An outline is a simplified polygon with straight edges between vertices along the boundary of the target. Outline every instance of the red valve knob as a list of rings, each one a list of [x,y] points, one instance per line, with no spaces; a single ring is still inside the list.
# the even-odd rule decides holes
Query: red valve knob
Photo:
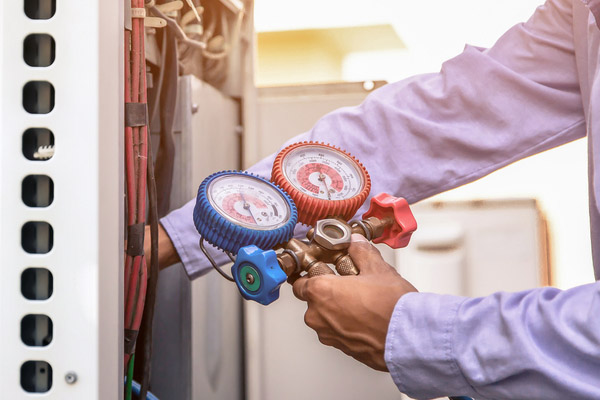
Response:
[[[381,236],[373,240],[374,243],[384,243],[394,249],[406,247],[410,240],[412,234],[417,228],[417,223],[411,211],[407,201],[403,198],[398,198],[385,193],[381,193],[371,199],[369,210],[363,216],[363,220],[372,217],[376,217],[382,220],[387,217],[392,217],[395,221],[395,223],[387,227]]]

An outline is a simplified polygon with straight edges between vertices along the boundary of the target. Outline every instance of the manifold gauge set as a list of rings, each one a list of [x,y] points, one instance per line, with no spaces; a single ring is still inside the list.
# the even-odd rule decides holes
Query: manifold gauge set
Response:
[[[293,279],[304,274],[314,276],[335,273],[331,266],[341,275],[355,275],[360,273],[348,253],[351,234],[360,234],[373,243],[385,243],[393,248],[406,247],[417,225],[406,200],[383,193],[372,198],[369,209],[360,220],[349,221],[368,197],[371,185],[368,173],[362,164],[347,152],[325,143],[303,142],[290,145],[281,151],[274,160],[271,181],[243,171],[223,171],[210,175],[200,185],[194,212],[194,223],[201,236],[200,247],[217,271],[227,279],[235,282],[244,298],[266,305],[278,299],[280,285],[289,278]],[[226,253],[232,261],[231,276],[218,267],[205,248],[204,240]],[[292,236],[298,221],[310,227],[305,239],[297,239]]]

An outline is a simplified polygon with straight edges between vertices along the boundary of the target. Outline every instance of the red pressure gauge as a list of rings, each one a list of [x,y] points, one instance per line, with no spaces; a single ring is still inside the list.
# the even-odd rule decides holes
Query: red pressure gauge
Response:
[[[298,221],[308,225],[314,225],[316,221],[328,217],[340,217],[346,220],[350,220],[366,199],[370,191],[370,178],[364,166],[350,154],[332,145],[313,142],[304,142],[290,145],[281,151],[274,161],[272,173],[272,181],[286,191],[293,199],[298,209]]]

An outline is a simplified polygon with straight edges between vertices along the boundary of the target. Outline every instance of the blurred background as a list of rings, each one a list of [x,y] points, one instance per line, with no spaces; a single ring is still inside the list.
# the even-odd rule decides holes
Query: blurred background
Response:
[[[525,21],[542,2],[538,0],[466,0],[448,1],[436,0],[425,2],[398,0],[347,1],[337,0],[309,0],[298,2],[271,0],[255,0],[255,26],[257,33],[257,59],[256,82],[259,87],[316,83],[378,81],[392,82],[417,74],[438,71],[444,61],[460,53],[466,44],[488,48],[512,25]],[[438,196],[434,200],[465,200],[499,198],[535,198],[548,220],[551,261],[554,285],[565,288],[593,281],[589,232],[587,197],[587,143],[583,139],[519,162],[493,174],[485,179]],[[270,151],[277,150],[274,142]]]

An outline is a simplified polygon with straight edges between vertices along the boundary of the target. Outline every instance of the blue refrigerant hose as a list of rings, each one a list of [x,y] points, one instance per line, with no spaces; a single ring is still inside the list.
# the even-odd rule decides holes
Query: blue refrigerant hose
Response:
[[[132,381],[132,385],[133,393],[139,396],[140,394],[141,389],[141,385],[135,381]],[[157,397],[150,392],[148,390],[146,397],[147,400],[159,400],[158,397]]]
[[[136,381],[132,381],[132,392],[139,397],[141,389],[141,385],[137,382]],[[148,391],[146,396],[146,400],[160,400],[155,395]]]

